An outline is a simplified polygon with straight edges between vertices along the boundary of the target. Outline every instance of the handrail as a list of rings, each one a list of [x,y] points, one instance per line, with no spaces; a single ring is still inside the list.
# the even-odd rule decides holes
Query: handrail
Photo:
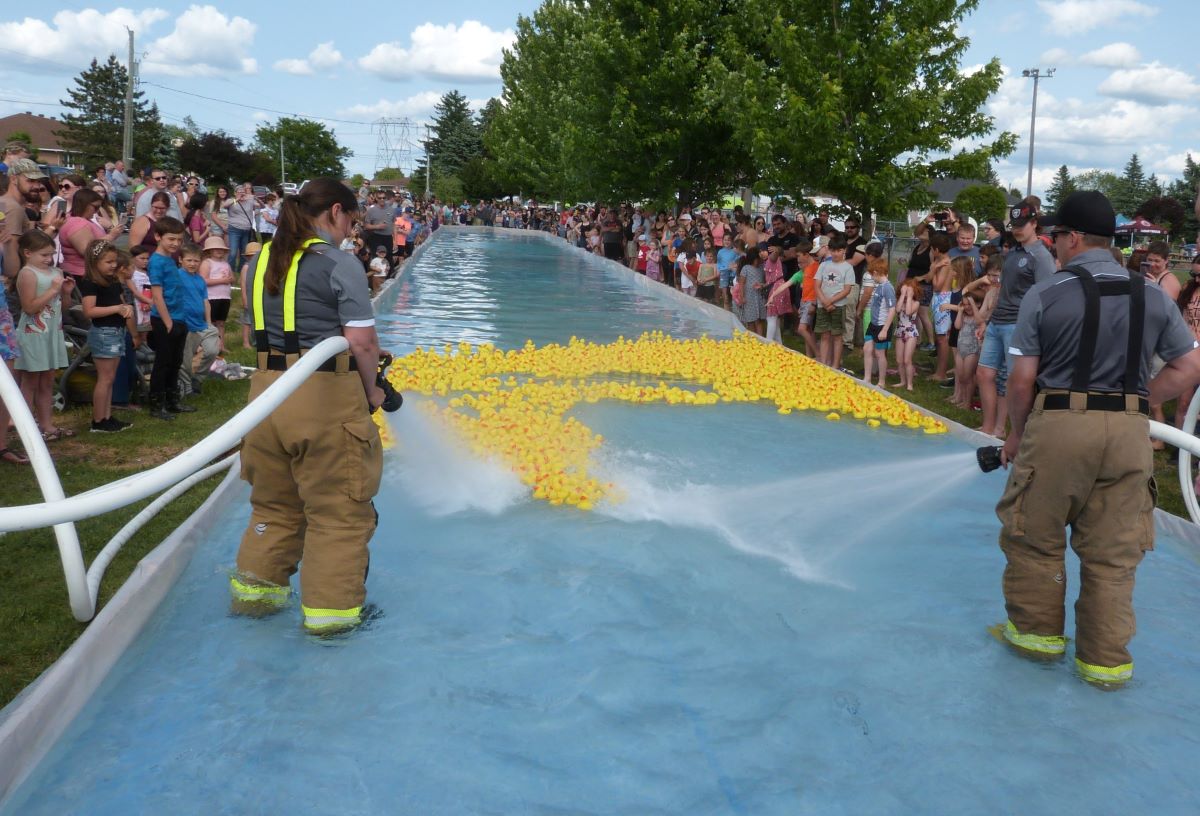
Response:
[[[237,454],[212,463],[217,457],[235,447],[245,435],[267,417],[324,362],[349,348],[346,338],[338,336],[320,342],[253,401],[193,447],[164,464],[68,498],[64,493],[50,453],[8,367],[0,364],[0,398],[9,408],[17,430],[28,454],[44,498],[43,503],[0,508],[0,532],[36,529],[53,526],[65,575],[72,612],[78,621],[88,621],[94,616],[98,590],[105,569],[126,541],[163,506],[199,481],[236,464]],[[85,571],[82,553],[74,522],[123,507],[163,491],[167,491],[126,524],[98,554],[91,567]]]

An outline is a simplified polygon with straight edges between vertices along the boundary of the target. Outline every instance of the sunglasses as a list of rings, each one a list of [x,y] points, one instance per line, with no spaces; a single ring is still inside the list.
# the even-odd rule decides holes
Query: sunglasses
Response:
[[[161,180],[165,180],[168,178],[165,176],[152,176],[152,180],[157,181]]]
[[[59,191],[74,189],[74,185],[67,183],[63,183],[58,186]]]

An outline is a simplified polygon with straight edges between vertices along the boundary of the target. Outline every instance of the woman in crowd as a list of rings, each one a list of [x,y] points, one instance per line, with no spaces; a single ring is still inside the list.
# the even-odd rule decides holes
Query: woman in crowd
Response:
[[[157,246],[158,240],[153,227],[155,222],[168,214],[170,205],[170,195],[164,191],[159,191],[153,194],[150,208],[147,214],[139,217],[133,222],[130,230],[129,247],[144,246],[153,254]]]
[[[225,237],[228,227],[228,215],[227,210],[232,200],[228,186],[221,185],[216,188],[213,198],[207,204],[207,211],[210,235],[214,237]]]
[[[99,239],[114,241],[123,232],[124,222],[119,220],[107,233],[93,219],[99,210],[101,198],[94,190],[84,188],[75,192],[72,198],[69,216],[59,231],[59,236],[62,254],[61,269],[75,279],[83,278],[86,271],[85,255],[87,247],[93,241]]]
[[[118,221],[118,213],[115,206],[108,196],[104,187],[94,182],[91,188],[91,190],[101,196],[98,210],[94,219],[99,226],[106,232],[110,231]]]
[[[208,219],[206,213],[208,198],[206,194],[197,192],[192,194],[185,209],[184,223],[187,228],[187,234],[191,242],[198,245],[203,245],[210,233]]]

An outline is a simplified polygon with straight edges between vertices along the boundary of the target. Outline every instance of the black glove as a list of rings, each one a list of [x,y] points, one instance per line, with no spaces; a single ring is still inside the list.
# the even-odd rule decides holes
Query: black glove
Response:
[[[393,357],[388,353],[382,352],[377,373],[377,386],[385,392],[385,397],[380,407],[386,412],[395,412],[400,408],[403,402],[403,397],[391,384],[385,376],[387,368],[391,365]]]

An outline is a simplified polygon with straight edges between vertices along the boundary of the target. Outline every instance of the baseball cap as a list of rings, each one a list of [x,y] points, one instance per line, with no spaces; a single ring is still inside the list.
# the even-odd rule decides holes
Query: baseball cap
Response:
[[[683,221],[691,221],[692,217],[690,213],[685,212],[681,214],[678,218],[678,220]]]
[[[1096,236],[1111,237],[1115,234],[1115,212],[1108,198],[1100,191],[1077,191],[1066,197],[1057,211],[1041,220],[1042,225],[1048,227],[1061,227]]]
[[[1010,208],[1008,213],[1010,221],[1010,226],[1014,226],[1018,227],[1023,226],[1031,220],[1038,217],[1038,213],[1035,207],[1029,203],[1024,202]]]
[[[47,174],[43,172],[33,160],[25,158],[15,159],[8,163],[8,174],[10,177],[21,176],[31,179],[43,179],[48,178]]]

